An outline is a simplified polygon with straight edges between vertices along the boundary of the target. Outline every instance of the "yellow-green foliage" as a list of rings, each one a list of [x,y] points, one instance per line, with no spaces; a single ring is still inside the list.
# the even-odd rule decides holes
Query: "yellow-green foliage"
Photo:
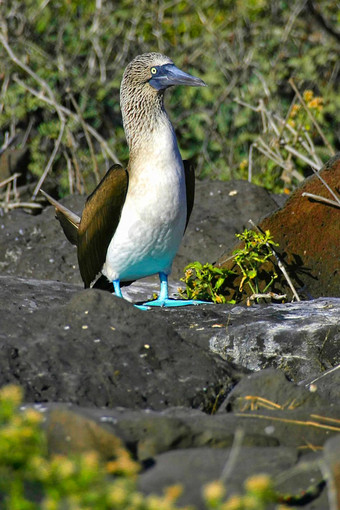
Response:
[[[277,276],[274,264],[270,269],[266,271],[264,278],[262,265],[273,256],[272,252],[272,248],[279,245],[274,242],[269,230],[263,233],[245,229],[243,233],[235,235],[243,243],[242,247],[233,252],[233,259],[240,270],[242,275],[241,281],[238,285],[238,289],[235,289],[234,283],[236,272],[223,268],[216,267],[209,263],[203,264],[197,261],[189,264],[184,270],[186,274],[181,279],[186,285],[185,290],[179,289],[182,296],[191,299],[210,301],[217,303],[235,303],[235,300],[228,300],[226,296],[230,293],[230,289],[234,289],[239,300],[241,300],[246,286],[249,286],[252,294],[265,293],[271,290],[272,285]],[[267,283],[261,288],[259,281],[264,279]]]
[[[218,481],[210,483],[204,487],[204,498],[209,510],[266,510],[270,504],[278,500],[278,495],[274,490],[271,478],[267,475],[263,474],[255,475],[247,479],[244,485],[245,491],[243,495],[234,495],[226,499],[227,492],[222,482]],[[287,507],[283,506],[279,506],[282,510]]]
[[[111,461],[105,463],[101,462],[96,453],[92,451],[80,455],[67,457],[60,455],[48,456],[46,437],[41,426],[43,415],[31,408],[21,411],[19,409],[22,399],[22,390],[16,386],[8,386],[0,389],[0,507],[4,510],[131,510],[171,510],[176,508],[174,501],[180,493],[178,487],[169,488],[163,497],[153,496],[144,496],[137,491],[135,483],[139,465],[133,460],[125,449],[119,447]]]
[[[243,233],[235,235],[239,240],[244,243],[243,247],[238,249],[233,252],[234,260],[239,267],[242,273],[242,279],[239,286],[241,293],[245,285],[249,286],[252,293],[266,293],[270,288],[277,276],[274,265],[270,275],[268,272],[266,280],[269,282],[262,288],[259,287],[259,271],[261,267],[269,258],[273,256],[272,251],[273,246],[274,247],[279,245],[274,242],[269,230],[264,233],[245,229]]]
[[[223,290],[228,283],[228,278],[233,276],[234,273],[226,269],[216,267],[208,263],[204,264],[204,265],[197,261],[192,263],[191,263],[184,268],[185,276],[181,279],[186,285],[185,290],[179,289],[181,296],[188,299],[210,301],[217,303],[225,303],[226,299]]]
[[[339,32],[339,10],[336,0],[324,0],[319,7],[331,30],[322,30],[307,3],[297,6],[294,2],[248,1],[194,2],[154,2],[123,0],[118,2],[76,1],[13,0],[3,4],[0,32],[0,146],[6,133],[26,133],[25,140],[30,149],[30,171],[37,176],[41,175],[52,153],[63,117],[66,124],[53,166],[53,172],[62,192],[76,188],[91,191],[94,185],[97,163],[102,175],[110,161],[109,152],[124,163],[127,158],[127,149],[121,122],[119,102],[119,85],[124,67],[137,54],[148,51],[160,51],[171,56],[178,66],[203,78],[210,87],[201,89],[177,87],[172,90],[167,103],[178,134],[184,158],[198,156],[197,175],[224,178],[245,177],[249,146],[262,129],[261,114],[234,102],[235,96],[255,107],[261,99],[269,110],[285,117],[294,95],[287,79],[293,76],[300,91],[309,89],[324,101],[318,117],[328,142],[335,148],[337,142],[335,125],[340,107],[338,53],[332,32]],[[253,173],[258,182],[276,190],[283,189],[282,168],[263,158],[258,158]],[[329,158],[323,144],[312,126],[309,133],[322,160]],[[107,141],[107,147],[86,127],[85,123]],[[303,172],[307,165],[300,162],[299,171]]]

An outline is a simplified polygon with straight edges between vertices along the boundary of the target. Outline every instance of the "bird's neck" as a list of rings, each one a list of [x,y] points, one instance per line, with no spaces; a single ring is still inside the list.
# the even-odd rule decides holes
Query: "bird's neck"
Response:
[[[150,146],[157,135],[157,132],[168,130],[172,133],[173,129],[169,118],[164,107],[164,93],[157,93],[143,94],[137,92],[127,98],[121,95],[121,106],[124,128],[126,137],[129,147],[130,157],[134,154],[141,151]]]

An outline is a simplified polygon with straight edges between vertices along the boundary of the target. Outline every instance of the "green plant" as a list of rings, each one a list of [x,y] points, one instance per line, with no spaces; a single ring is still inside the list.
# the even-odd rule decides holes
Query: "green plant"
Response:
[[[233,258],[236,264],[240,269],[242,277],[237,290],[234,283],[237,275],[236,272],[226,268],[217,267],[209,263],[203,264],[197,261],[189,264],[184,268],[185,276],[181,279],[186,285],[185,290],[179,289],[181,296],[190,299],[197,299],[209,301],[216,303],[235,303],[234,297],[228,299],[228,293],[236,297],[240,301],[245,290],[245,286],[248,286],[252,294],[265,294],[271,287],[277,276],[274,265],[263,270],[263,264],[267,262],[273,255],[271,247],[279,246],[274,242],[269,230],[264,233],[245,229],[243,233],[235,235],[243,243],[243,247],[236,249],[233,253]],[[266,280],[266,284],[261,287],[260,281]]]
[[[279,245],[274,241],[268,229],[265,233],[245,229],[243,233],[235,235],[239,240],[244,243],[244,247],[236,249],[233,253],[234,260],[240,269],[242,274],[242,278],[239,287],[241,293],[247,284],[253,294],[265,294],[270,288],[277,276],[274,265],[272,272],[267,275],[268,283],[262,288],[260,288],[259,281],[259,272],[262,265],[273,255],[271,247]]]
[[[216,267],[211,264],[207,263],[203,265],[197,261],[186,266],[184,270],[186,275],[181,279],[186,285],[186,290],[179,289],[181,296],[189,299],[211,301],[215,303],[226,303],[226,298],[223,292],[227,283],[228,278],[234,274],[232,271]]]

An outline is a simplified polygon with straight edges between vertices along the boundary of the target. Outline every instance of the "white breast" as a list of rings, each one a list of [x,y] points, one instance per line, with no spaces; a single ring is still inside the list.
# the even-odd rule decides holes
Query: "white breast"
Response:
[[[117,229],[108,249],[106,260],[102,271],[111,281],[117,279],[123,280],[138,279],[159,272],[170,273],[172,262],[181,242],[185,226],[187,213],[185,181],[183,163],[178,148],[176,138],[170,123],[165,123],[148,141],[147,147],[142,148],[134,155],[133,162],[134,167],[130,179],[128,192]]]

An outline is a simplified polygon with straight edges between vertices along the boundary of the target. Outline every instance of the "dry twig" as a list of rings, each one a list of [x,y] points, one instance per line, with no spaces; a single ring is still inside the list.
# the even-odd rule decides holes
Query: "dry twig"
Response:
[[[255,419],[266,419],[272,421],[277,421],[283,423],[288,423],[294,425],[313,427],[315,428],[324,429],[327,431],[331,431],[340,432],[340,420],[336,420],[339,426],[329,425],[315,421],[314,419],[310,420],[300,420],[285,418],[281,418],[276,416],[270,415],[265,415],[249,413],[240,413],[236,412],[235,415],[236,416]],[[328,417],[322,417],[324,421]],[[311,418],[316,415],[310,415]]]
[[[301,301],[290,278],[283,264],[275,250],[267,243],[266,242],[267,247],[271,250],[272,253],[275,258],[279,268],[283,274],[294,296],[296,300],[297,301]],[[259,232],[263,233],[259,227],[250,219],[249,221],[254,228]]]
[[[64,132],[65,126],[65,120],[63,120],[61,126],[59,134],[57,139],[55,143],[54,149],[46,166],[43,173],[38,182],[33,192],[32,196],[32,200],[35,200],[36,196],[38,193],[47,175],[51,168],[57,153],[59,149]]]
[[[20,173],[16,173],[14,174],[8,178],[0,182],[0,188],[11,182],[15,180],[22,175]]]
[[[265,293],[255,293],[250,296],[249,299],[253,301],[260,298],[264,298],[277,300],[281,300],[287,298],[287,295],[285,294],[277,294],[273,292],[269,292]]]
[[[44,207],[40,204],[35,202],[10,202],[4,201],[6,202],[0,202],[0,208],[6,209],[8,210],[20,208],[35,209],[41,209]]]
[[[339,198],[326,182],[320,174],[312,168],[313,172],[316,174],[319,179],[324,185],[330,193],[335,199],[338,204],[340,204],[340,200]]]
[[[120,164],[120,162],[116,155],[112,152],[104,138],[96,131],[93,127],[86,123],[86,127],[89,132],[103,147],[109,156],[115,163]],[[30,87],[16,76],[12,79],[19,84],[33,95],[45,103],[55,107],[55,102],[49,98],[45,96],[42,92],[36,90]],[[78,122],[81,123],[79,116],[63,105],[59,105],[60,110],[65,114],[72,118]]]
[[[99,183],[100,179],[100,177],[98,169],[98,165],[97,161],[95,157],[95,154],[93,146],[89,132],[87,128],[87,125],[82,115],[79,107],[71,91],[68,91],[69,95],[69,96],[74,107],[80,120],[85,136],[90,151],[93,167],[93,169],[95,176],[97,184]]]
[[[17,66],[28,75],[40,86],[41,90],[37,90],[23,82],[19,77],[14,75],[12,79],[26,90],[39,99],[47,104],[51,105],[57,113],[61,124],[59,135],[57,139],[52,153],[40,179],[38,184],[34,190],[32,198],[35,199],[39,189],[51,168],[60,147],[62,138],[65,128],[67,129],[66,117],[70,117],[80,123],[83,129],[90,150],[92,161],[95,161],[93,146],[90,138],[89,133],[97,140],[108,155],[115,163],[120,163],[119,160],[109,147],[107,143],[97,131],[85,122],[80,113],[79,107],[75,106],[76,114],[59,103],[53,91],[45,79],[43,79],[26,64],[19,59],[15,54],[7,40],[6,36],[0,32],[0,42],[12,61]],[[98,54],[102,76],[106,75],[103,66],[103,55]],[[94,171],[97,182],[99,182],[99,175],[96,163],[93,163]],[[97,20],[101,7],[101,0],[97,0],[96,6],[97,8]],[[6,149],[9,143],[1,149]]]
[[[261,115],[263,135],[267,135],[272,132],[272,138],[268,143],[262,136],[258,136],[256,140],[250,145],[249,153],[248,180],[250,183],[252,178],[253,158],[253,149],[255,148],[266,157],[271,160],[285,171],[282,175],[284,181],[284,173],[295,178],[300,181],[304,181],[304,177],[294,167],[292,156],[296,157],[316,170],[320,170],[323,164],[316,152],[315,146],[306,129],[302,126],[299,132],[291,125],[288,123],[289,115],[295,102],[295,97],[284,120],[278,114],[270,112],[263,101],[261,99],[256,107],[237,97],[233,101]],[[334,153],[322,132],[322,131],[300,94],[297,94],[298,98],[308,114],[313,120],[314,125],[316,125],[319,133],[322,134],[322,139],[329,149],[331,154]],[[289,153],[288,157],[284,158],[279,148],[282,147]],[[293,146],[298,143],[306,153],[305,154]],[[293,138],[290,142],[286,135],[288,131]]]
[[[326,198],[319,195],[312,194],[312,193],[305,192],[301,194],[303,195],[302,196],[311,198],[317,201],[322,202],[327,204],[332,205],[338,208],[340,208],[340,204],[339,201],[334,201]]]

